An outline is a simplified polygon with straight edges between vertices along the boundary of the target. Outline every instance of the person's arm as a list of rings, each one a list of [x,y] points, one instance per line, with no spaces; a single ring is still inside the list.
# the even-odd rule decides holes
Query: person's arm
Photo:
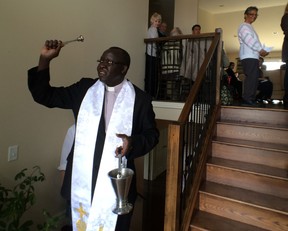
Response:
[[[50,62],[50,61],[58,56],[62,47],[64,46],[61,41],[55,40],[46,40],[45,44],[41,50],[38,67],[38,71],[40,71],[49,68]]]
[[[57,169],[60,171],[61,182],[63,182],[66,168],[67,162],[67,158],[70,153],[73,146],[75,134],[75,125],[73,124],[68,130],[64,139],[64,140],[61,152],[60,163]]]
[[[38,66],[28,70],[28,87],[35,101],[48,107],[55,107],[60,105],[56,104],[54,99],[58,98],[54,92],[55,88],[51,87],[49,81],[50,83],[50,71],[49,67],[50,65],[50,61],[59,55],[60,51],[63,46],[61,41],[55,40],[47,40],[41,50],[39,60]],[[52,104],[51,99],[53,102]]]
[[[78,82],[71,85],[67,87],[54,87],[50,85],[50,70],[49,66],[51,61],[58,56],[63,46],[63,42],[56,40],[47,40],[41,50],[38,66],[35,67],[28,70],[28,87],[31,93],[34,100],[38,103],[50,108],[58,107],[58,108],[78,110],[80,106],[82,100],[87,90],[91,85],[95,83],[96,79],[87,78],[83,78]]]

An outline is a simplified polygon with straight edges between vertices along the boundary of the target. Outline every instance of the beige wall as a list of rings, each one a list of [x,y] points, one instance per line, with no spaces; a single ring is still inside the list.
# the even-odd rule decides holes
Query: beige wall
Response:
[[[199,17],[199,23],[201,26],[201,31],[202,33],[206,33],[215,31],[215,24],[213,20],[214,20],[213,15],[208,12],[201,9],[199,9],[199,14],[198,19]]]
[[[183,34],[191,34],[191,29],[194,24],[198,23],[198,1],[200,0],[175,0],[175,12],[174,23],[174,27],[178,27],[182,30]]]
[[[57,169],[59,163],[61,148],[66,131],[73,122],[72,112],[59,109],[48,109],[34,102],[27,88],[27,69],[37,64],[40,50],[46,39],[55,39],[68,40],[76,38],[81,34],[85,37],[84,43],[73,43],[62,49],[60,56],[52,62],[52,84],[59,86],[71,84],[84,76],[96,77],[96,61],[105,49],[111,46],[119,46],[125,48],[130,53],[132,60],[131,67],[127,77],[142,89],[144,84],[144,39],[147,29],[148,0],[135,1],[131,0],[114,1],[110,0],[101,1],[75,0],[50,1],[32,0],[25,1],[11,0],[1,0],[0,7],[0,32],[1,36],[0,49],[1,64],[0,73],[1,82],[0,101],[1,108],[0,121],[0,183],[7,185],[12,184],[15,174],[24,168],[39,165],[47,177],[45,182],[36,187],[37,197],[37,203],[31,212],[37,221],[41,217],[40,212],[45,208],[53,214],[64,210],[64,202],[59,194],[61,183]],[[19,145],[19,160],[11,162],[7,162],[8,147],[12,145]]]

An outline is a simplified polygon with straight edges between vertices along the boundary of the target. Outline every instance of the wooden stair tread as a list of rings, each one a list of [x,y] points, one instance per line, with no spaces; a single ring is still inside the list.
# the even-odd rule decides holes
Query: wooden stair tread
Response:
[[[205,212],[201,211],[197,211],[193,217],[192,223],[191,226],[192,227],[198,228],[198,230],[202,230],[217,231],[221,230],[222,231],[264,231],[267,229],[262,229],[255,226],[250,225],[246,224],[219,216],[215,215]]]
[[[249,172],[250,172],[254,174],[264,175],[268,176],[272,178],[276,178],[288,181],[288,173],[287,169],[281,169],[262,165],[244,162],[231,160],[214,157],[213,157],[208,160],[207,165],[211,165],[220,166],[224,168],[234,169],[238,171]]]
[[[272,124],[264,123],[241,121],[231,120],[225,119],[221,119],[216,123],[221,124],[221,123],[228,124],[232,124],[238,126],[252,127],[272,129],[287,130],[288,130],[288,125],[284,125]]]
[[[206,163],[206,181],[203,181],[198,192],[198,207],[201,211],[196,210],[193,215],[190,225],[190,230],[201,231],[243,231],[286,230],[287,226],[288,208],[287,192],[288,172],[287,166],[288,162],[288,115],[287,110],[279,110],[264,108],[241,107],[230,110],[231,106],[227,107],[223,106],[220,115],[220,120],[217,121],[215,136],[212,141],[212,155]]]
[[[288,145],[283,144],[279,144],[263,142],[247,140],[243,140],[230,138],[222,137],[215,137],[213,141],[212,142],[222,143],[225,144],[241,146],[246,147],[255,148],[264,150],[279,151],[283,152],[288,153]]]
[[[232,107],[221,107],[221,116],[222,120],[229,119],[227,120],[244,121],[258,123],[258,122],[268,124],[281,124],[288,125],[288,111],[284,109],[276,108],[271,110],[271,109],[262,108],[260,109],[254,108]]]
[[[240,109],[251,110],[256,111],[254,110],[265,111],[278,111],[287,112],[287,109],[282,108],[264,107],[251,107],[247,106],[247,107],[241,105],[241,106],[234,105],[230,105],[228,106],[222,105],[221,108],[227,108],[232,109],[230,108]]]
[[[255,192],[253,191],[226,185],[206,181],[201,187],[200,192],[208,194],[212,194],[221,197],[229,198],[229,200],[238,201],[241,203],[249,204],[251,206],[259,207],[264,208],[268,210],[284,214],[284,215],[288,215],[288,200],[283,198],[278,197],[271,195]]]

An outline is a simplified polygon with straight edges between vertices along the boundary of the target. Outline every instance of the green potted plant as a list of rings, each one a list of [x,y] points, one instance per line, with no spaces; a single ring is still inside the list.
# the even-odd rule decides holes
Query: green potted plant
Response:
[[[35,191],[34,184],[45,181],[45,177],[40,168],[41,167],[35,166],[30,174],[26,176],[27,172],[27,168],[24,169],[17,174],[14,179],[17,181],[16,185],[11,189],[4,187],[0,182],[0,231],[29,231],[33,224],[32,220],[23,221],[22,218],[26,211],[30,209],[36,202],[35,197]],[[45,231],[56,229],[58,222],[63,218],[60,216],[52,217],[48,212],[44,210],[43,213],[46,221],[42,224],[37,225],[38,230]]]

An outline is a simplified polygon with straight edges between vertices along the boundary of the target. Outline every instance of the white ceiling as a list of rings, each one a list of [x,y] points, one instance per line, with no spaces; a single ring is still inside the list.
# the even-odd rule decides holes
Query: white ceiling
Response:
[[[250,6],[256,6],[259,10],[259,16],[256,21],[253,25],[259,36],[261,42],[269,46],[274,46],[273,51],[281,51],[282,47],[283,37],[283,33],[280,27],[281,18],[284,12],[284,9],[287,3],[287,0],[199,0],[199,8],[208,12],[213,15],[216,19],[216,27],[218,27],[218,21],[221,25],[220,26],[223,30],[223,38],[225,45],[225,49],[227,53],[231,52],[238,52],[239,46],[237,35],[237,29],[240,23],[244,21],[243,17],[245,9]],[[274,8],[270,11],[269,7],[278,7],[277,15],[273,12]],[[224,20],[221,22],[220,22],[222,18]]]
[[[271,7],[276,6],[285,5],[287,4],[287,0],[199,0],[199,8],[204,9],[209,12],[213,14],[225,13],[229,12],[238,11],[242,11],[244,12],[247,7],[251,6],[255,6],[260,9],[261,8]]]

